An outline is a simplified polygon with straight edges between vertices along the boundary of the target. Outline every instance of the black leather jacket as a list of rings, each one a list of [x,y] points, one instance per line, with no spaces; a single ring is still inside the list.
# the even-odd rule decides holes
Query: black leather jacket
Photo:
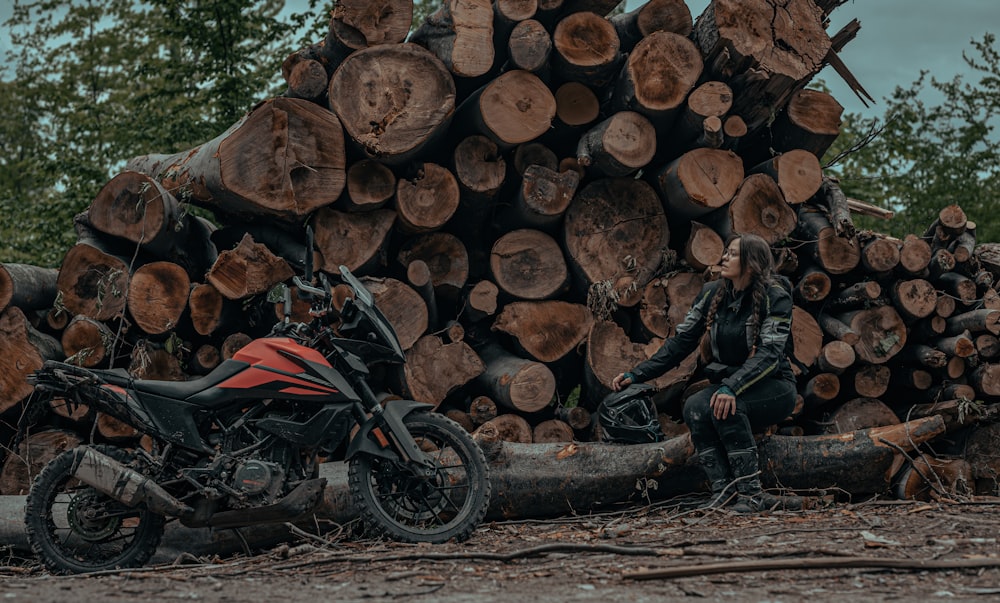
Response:
[[[753,302],[751,291],[727,291],[717,310],[710,337],[713,360],[733,367],[734,372],[720,382],[726,385],[738,396],[760,380],[769,377],[795,379],[788,360],[792,350],[790,334],[793,305],[787,279],[779,277],[767,290],[766,302],[762,304],[760,329],[755,342],[751,340],[750,321]],[[639,382],[654,378],[673,368],[697,348],[705,330],[706,316],[716,291],[728,281],[722,279],[705,284],[682,323],[677,327],[675,336],[669,338],[651,358],[641,363],[631,371]]]

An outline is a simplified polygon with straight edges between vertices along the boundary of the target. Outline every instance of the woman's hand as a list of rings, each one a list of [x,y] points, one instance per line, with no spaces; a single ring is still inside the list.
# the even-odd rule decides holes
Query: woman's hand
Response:
[[[710,400],[710,407],[715,418],[719,420],[723,420],[736,414],[736,397],[726,385],[718,389],[712,396]]]
[[[629,372],[623,372],[612,379],[611,386],[612,390],[616,392],[630,385],[634,382],[634,376]]]

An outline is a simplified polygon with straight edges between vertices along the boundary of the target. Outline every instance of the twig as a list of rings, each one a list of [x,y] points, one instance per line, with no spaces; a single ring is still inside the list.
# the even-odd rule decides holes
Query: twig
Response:
[[[644,570],[622,573],[623,578],[636,580],[665,579],[726,573],[781,570],[853,568],[878,567],[916,570],[1000,567],[1000,559],[915,560],[867,557],[823,557],[819,558],[768,560],[754,560],[705,564],[683,565],[653,570]]]

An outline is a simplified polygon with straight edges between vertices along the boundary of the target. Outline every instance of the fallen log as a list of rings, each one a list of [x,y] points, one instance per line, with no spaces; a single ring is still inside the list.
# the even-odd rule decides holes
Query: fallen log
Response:
[[[4,311],[8,306],[16,306],[25,311],[37,310],[50,308],[55,300],[58,292],[57,281],[59,270],[24,264],[5,263],[0,265],[0,312]]]

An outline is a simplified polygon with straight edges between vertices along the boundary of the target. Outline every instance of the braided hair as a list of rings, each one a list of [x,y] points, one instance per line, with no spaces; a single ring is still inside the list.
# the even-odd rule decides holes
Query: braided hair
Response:
[[[769,244],[760,236],[749,233],[730,237],[726,244],[727,248],[734,241],[738,241],[740,277],[749,277],[749,284],[753,304],[751,316],[751,341],[756,341],[761,327],[760,309],[765,302],[768,289],[774,281],[774,261]],[[718,287],[707,312],[705,330],[706,338],[710,338],[710,331],[721,302],[733,290],[733,281],[724,278],[724,283]],[[708,358],[706,354],[703,347],[703,357]]]

